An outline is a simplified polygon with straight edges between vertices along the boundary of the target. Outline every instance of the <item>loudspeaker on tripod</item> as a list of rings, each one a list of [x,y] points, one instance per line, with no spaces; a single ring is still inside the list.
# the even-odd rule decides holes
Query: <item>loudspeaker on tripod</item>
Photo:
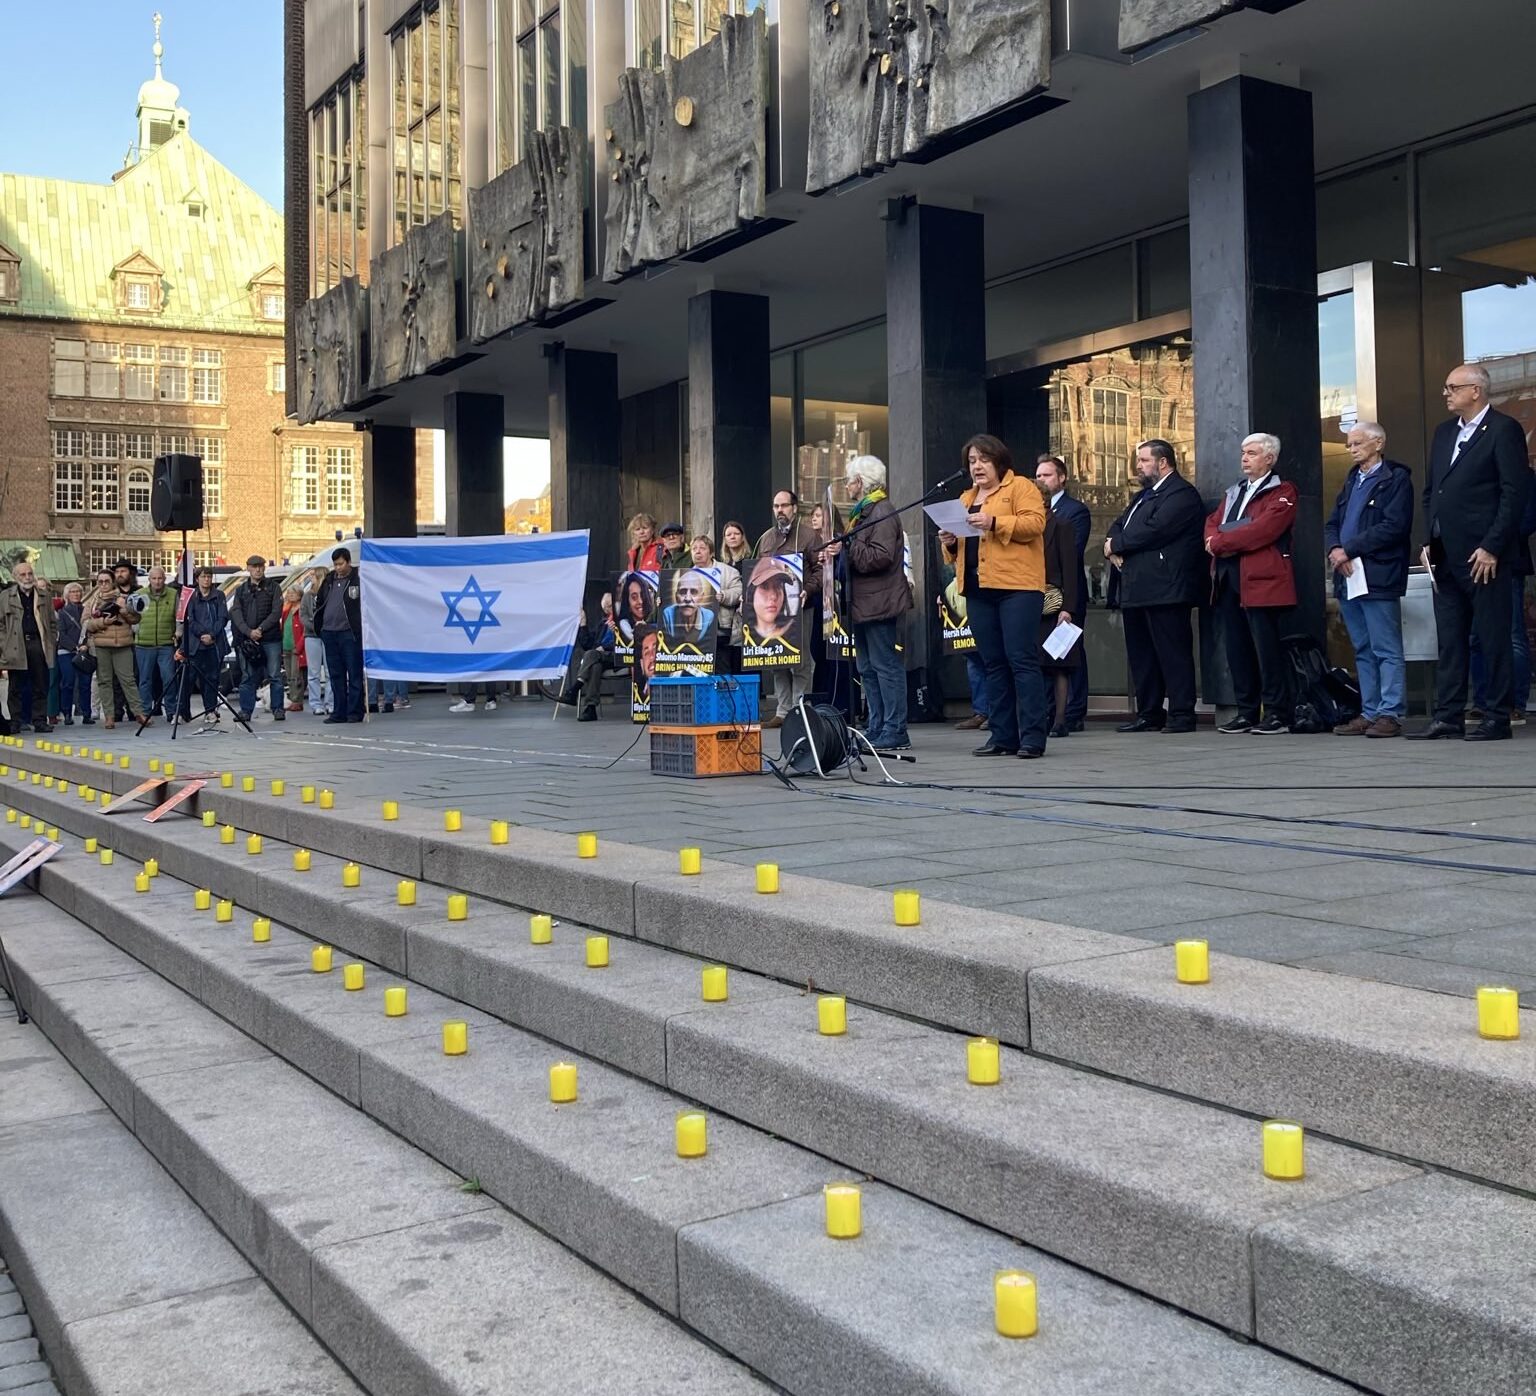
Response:
[[[155,529],[161,531],[194,531],[202,528],[204,511],[202,460],[200,456],[185,454],[169,454],[156,457],[154,462],[151,501],[151,520]]]

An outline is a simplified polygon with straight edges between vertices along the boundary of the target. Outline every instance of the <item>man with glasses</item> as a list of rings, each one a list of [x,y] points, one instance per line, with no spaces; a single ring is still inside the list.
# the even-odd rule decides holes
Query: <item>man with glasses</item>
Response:
[[[1435,584],[1434,606],[1438,633],[1437,689],[1433,720],[1411,739],[1504,740],[1511,736],[1509,717],[1512,698],[1511,581],[1522,540],[1519,529],[1532,480],[1523,431],[1516,420],[1491,408],[1489,374],[1480,365],[1462,364],[1448,375],[1443,391],[1452,418],[1435,429],[1423,499],[1430,533],[1426,553]],[[1482,721],[1470,733],[1464,730],[1470,639],[1475,633],[1485,666],[1488,708]]]

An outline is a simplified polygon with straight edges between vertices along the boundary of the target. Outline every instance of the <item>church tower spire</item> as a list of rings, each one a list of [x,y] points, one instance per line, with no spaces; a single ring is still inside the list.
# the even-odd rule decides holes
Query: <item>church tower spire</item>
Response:
[[[188,128],[190,118],[186,110],[179,106],[180,89],[163,77],[162,62],[164,50],[161,40],[162,15],[157,12],[153,16],[155,39],[152,51],[155,65],[154,77],[143,84],[139,91],[136,115],[138,124],[137,157],[140,161],[172,138],[175,134]]]

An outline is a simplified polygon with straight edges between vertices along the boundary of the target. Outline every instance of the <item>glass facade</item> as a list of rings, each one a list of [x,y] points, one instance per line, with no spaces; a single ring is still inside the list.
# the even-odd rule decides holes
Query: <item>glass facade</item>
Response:
[[[883,322],[797,351],[796,377],[800,387],[798,420],[800,428],[795,438],[794,486],[807,509],[822,500],[829,485],[841,485],[847,460],[866,453],[888,461],[889,437],[885,327]]]
[[[633,66],[660,69],[664,54],[679,60],[719,35],[721,18],[727,15],[748,15],[766,7],[765,0],[634,0]]]
[[[494,0],[494,28],[495,174],[526,158],[531,132],[566,126],[585,133],[587,126],[587,45],[585,4],[552,0]]]
[[[458,224],[462,218],[462,118],[458,8],[456,1],[434,2],[414,10],[390,36],[393,119],[392,243],[400,242],[410,227],[427,223],[447,210]]]
[[[361,68],[342,82],[310,111],[310,179],[312,187],[310,243],[312,295],[321,295],[347,277],[366,274],[368,255],[366,219],[366,92]]]

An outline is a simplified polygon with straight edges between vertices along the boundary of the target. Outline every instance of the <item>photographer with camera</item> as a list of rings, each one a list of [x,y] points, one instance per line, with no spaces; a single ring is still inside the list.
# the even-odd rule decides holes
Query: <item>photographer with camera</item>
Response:
[[[268,683],[271,713],[274,721],[285,721],[282,663],[282,598],[278,583],[265,577],[266,559],[253,554],[247,561],[248,576],[236,590],[229,604],[229,613],[241,669],[239,705],[242,718],[249,723],[255,707],[258,684],[264,680]]]
[[[113,580],[110,586],[99,586],[84,603],[85,628],[98,660],[96,674],[97,702],[105,729],[115,728],[113,691],[114,679],[120,684],[134,718],[144,727],[152,723],[141,703],[134,658],[136,630],[145,608],[145,598],[138,592],[136,567],[126,559],[121,558],[113,565]]]

